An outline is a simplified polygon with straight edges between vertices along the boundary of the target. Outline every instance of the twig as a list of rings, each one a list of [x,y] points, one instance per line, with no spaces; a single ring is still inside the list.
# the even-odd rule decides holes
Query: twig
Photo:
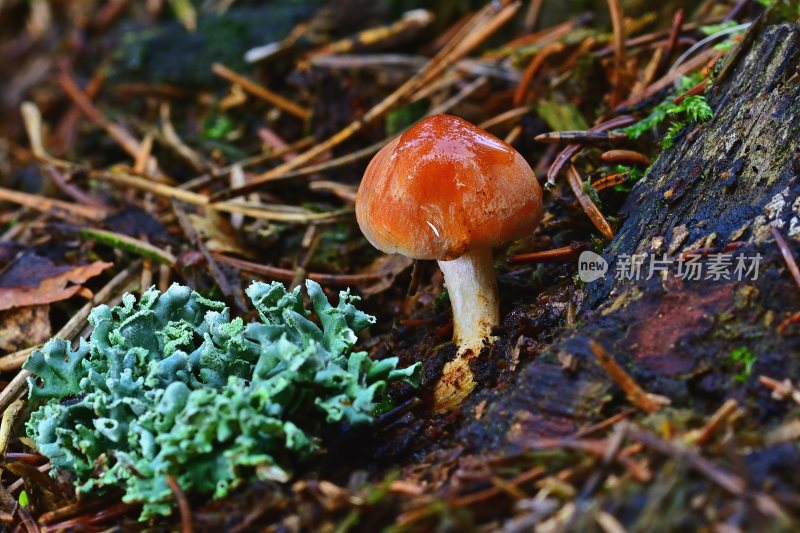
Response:
[[[515,92],[513,101],[515,106],[521,106],[524,102],[534,79],[548,57],[562,51],[566,46],[559,42],[554,42],[544,47],[537,53],[534,56],[524,72],[522,79]]]
[[[267,89],[221,64],[216,63],[211,66],[212,72],[232,83],[239,85],[247,92],[292,115],[303,120],[309,119],[311,115],[310,110],[274,92]]]
[[[570,144],[563,149],[558,155],[548,170],[547,177],[546,187],[551,187],[555,185],[555,181],[559,173],[582,148],[580,144]],[[587,131],[592,132],[604,132],[626,126],[635,122],[635,117],[628,115],[623,115],[603,122],[594,126]]]
[[[406,496],[417,497],[421,496],[425,493],[425,489],[423,486],[403,480],[395,480],[390,483],[387,488],[388,491],[393,494],[397,494]]]
[[[54,522],[61,521],[81,513],[107,507],[113,502],[113,495],[98,495],[94,498],[88,499],[82,499],[73,503],[69,503],[61,507],[42,513],[38,518],[38,522],[44,526],[48,526]]]
[[[217,179],[226,177],[236,166],[243,168],[264,163],[273,159],[284,156],[289,153],[308,148],[313,142],[313,137],[304,137],[282,149],[278,149],[248,157],[216,170],[212,171],[180,184],[179,188],[187,190],[193,190],[208,185]]]
[[[32,374],[26,370],[20,370],[17,374],[6,386],[0,393],[0,409],[4,410],[15,401],[21,398],[27,386],[27,380]]]
[[[623,164],[631,164],[646,167],[648,167],[651,163],[650,159],[643,154],[632,150],[619,149],[615,149],[604,152],[601,156],[601,160],[608,163]]]
[[[733,71],[739,62],[752,47],[753,42],[765,26],[767,22],[768,17],[763,14],[754,21],[749,26],[745,34],[734,50],[729,53],[721,70],[715,79],[715,87],[721,87],[722,83]]]
[[[581,252],[589,248],[589,243],[585,242],[578,242],[559,248],[541,251],[515,255],[508,258],[510,264],[535,263],[566,262],[573,260]]]
[[[111,0],[103,4],[95,14],[91,21],[91,28],[96,32],[101,33],[117,19],[123,13],[125,8],[128,6],[129,0]]]
[[[684,101],[686,97],[696,95],[701,95],[705,92],[710,81],[709,79],[704,79],[696,85],[674,99],[673,103],[677,105]]]
[[[499,59],[504,58],[516,53],[518,50],[535,45],[541,47],[556,41],[563,39],[588,22],[591,17],[589,14],[584,14],[567,21],[534,33],[524,35],[513,39],[505,43],[503,47],[497,51],[487,53],[484,57],[491,59]]]
[[[107,214],[109,211],[109,207],[96,197],[86,193],[73,184],[68,182],[58,169],[51,165],[44,165],[44,171],[62,192],[78,202],[82,205],[100,210]]]
[[[95,526],[111,520],[129,513],[133,510],[139,508],[142,504],[134,504],[122,502],[88,515],[81,515],[62,522],[51,524],[47,526],[47,531],[66,531],[80,529],[85,529],[87,524]]]
[[[4,188],[0,188],[0,201],[7,201],[62,219],[70,221],[76,221],[76,219],[86,219],[94,221],[99,221],[104,219],[108,214],[104,209],[95,207],[85,206],[48,198],[42,196],[20,192]]]
[[[428,26],[434,19],[433,13],[424,9],[416,9],[405,13],[402,19],[388,24],[369,28],[349,37],[327,44],[308,53],[308,57],[311,58],[322,55],[329,55],[349,52],[357,48],[361,48],[395,38],[400,35]]]
[[[129,155],[135,159],[141,150],[140,142],[125,128],[108,120],[94,105],[86,95],[78,86],[70,75],[62,70],[57,77],[57,83],[87,119],[106,130],[110,137]]]
[[[230,183],[231,187],[237,187],[245,184],[247,180],[243,169],[239,166],[234,166],[230,173]],[[241,230],[244,220],[244,215],[240,214],[231,214],[230,219],[231,226],[237,231]],[[257,194],[254,194],[249,197],[250,201],[260,202],[260,199]],[[238,203],[238,198],[237,200],[232,200]]]
[[[582,39],[578,45],[564,60],[559,62],[558,67],[555,73],[558,78],[569,72],[574,70],[580,59],[588,56],[593,48],[597,45],[598,41],[597,37],[590,35]]]
[[[800,310],[799,312],[794,313],[788,317],[784,320],[778,325],[777,330],[779,334],[784,334],[787,328],[792,324],[800,322]]]
[[[466,495],[457,497],[450,500],[450,504],[459,507],[467,507],[494,497],[505,491],[496,484],[495,486]],[[534,480],[544,474],[545,469],[538,466],[522,473],[505,483],[506,486],[516,487]],[[398,518],[398,524],[401,522]]]
[[[537,142],[556,144],[590,144],[612,142],[610,143],[621,142],[628,140],[628,135],[620,132],[577,131],[576,131],[560,131],[539,134],[533,139]]]
[[[242,312],[247,312],[247,305],[242,297],[241,290],[234,290],[226,276],[203,242],[191,221],[185,211],[176,200],[172,200],[172,206],[173,210],[184,233],[193,246],[195,246],[205,258],[212,276],[217,285],[223,294],[229,301],[233,301],[238,309]]]
[[[718,429],[738,410],[738,402],[734,399],[729,399],[712,415],[701,430],[690,432],[686,437],[687,442],[701,446],[709,442]]]
[[[151,160],[151,156],[153,144],[153,137],[151,134],[147,134],[140,145],[140,150],[136,155],[133,167],[133,173],[139,175],[148,175],[148,162]]]
[[[4,457],[7,449],[12,428],[17,416],[22,409],[24,404],[21,400],[16,400],[3,411],[2,420],[0,423],[0,456]]]
[[[679,78],[704,66],[710,62],[718,59],[725,54],[712,48],[701,53],[656,81],[640,93],[620,103],[614,110],[618,113],[622,113],[637,106],[638,104],[651,98],[670,86]]]
[[[800,389],[794,386],[790,380],[779,381],[763,375],[759,377],[759,382],[768,388],[772,391],[772,397],[777,400],[785,400],[786,398],[790,398],[797,403],[800,404]]]
[[[147,258],[143,259],[143,264],[140,276],[140,281],[139,285],[142,290],[145,290],[153,285],[152,281],[153,275],[152,261]]]
[[[480,89],[488,85],[490,79],[486,76],[480,76],[464,86],[455,94],[440,104],[432,108],[427,114],[427,116],[444,113],[448,111],[457,105]]]
[[[214,171],[214,165],[208,161],[201,155],[183,142],[177,133],[172,123],[170,116],[170,106],[167,102],[163,102],[159,108],[159,113],[161,121],[161,131],[164,142],[172,148],[180,156],[186,161],[196,170],[200,172]]]
[[[192,533],[193,530],[190,505],[183,491],[175,478],[171,475],[167,475],[166,479],[167,483],[175,498],[178,504],[181,520],[181,533]]]
[[[57,154],[62,155],[67,149],[73,145],[77,130],[78,123],[82,116],[81,111],[73,104],[68,111],[64,114],[54,130],[51,140],[51,148]],[[85,89],[84,93],[88,99],[92,100],[96,98],[100,92],[105,81],[105,77],[107,70],[102,64],[95,71],[87,83]],[[69,72],[71,68],[70,64],[65,60],[62,65],[63,70]]]
[[[743,9],[747,7],[751,0],[738,0],[725,17],[726,21],[738,19],[740,14]]]
[[[628,177],[628,173],[619,173],[606,176],[592,183],[592,187],[597,191],[599,191],[625,183]]]
[[[26,480],[24,477],[20,477],[15,481],[8,486],[7,489],[12,495],[17,493],[21,489],[24,487]],[[38,471],[44,474],[52,470],[52,466],[49,462],[43,465],[36,468]]]
[[[643,444],[668,456],[683,460],[692,468],[703,475],[712,482],[734,496],[748,499],[754,501],[759,510],[766,515],[784,520],[786,520],[786,516],[776,501],[770,496],[764,493],[747,491],[747,485],[743,479],[717,466],[688,448],[664,440],[635,426],[631,426],[628,430],[629,437]]]
[[[250,274],[286,282],[291,282],[296,274],[294,270],[270,266],[239,259],[216,253],[212,253],[213,257],[220,262],[230,265]],[[382,272],[372,272],[361,274],[329,274],[308,272],[306,277],[325,285],[345,287],[352,285],[364,285],[382,279],[386,274]]]
[[[576,499],[576,504],[580,508],[585,506],[586,502],[608,476],[612,463],[619,460],[624,442],[628,426],[628,423],[620,423],[614,427],[613,432],[606,441],[606,448],[603,454],[601,463],[599,468],[596,468],[582,488]]]
[[[270,172],[252,178],[246,185],[234,187],[216,196],[219,197],[225,196],[234,197],[242,196],[261,188],[268,183],[279,182],[303,177],[307,177],[354,163],[373,155],[395,137],[391,137],[350,153],[319,164],[307,166],[300,169],[287,172],[276,176],[265,181],[261,179]]]
[[[570,165],[567,174],[569,184],[578,201],[591,221],[607,241],[613,239],[614,235],[613,231],[605,218],[588,195],[583,189],[583,184],[579,174],[573,165]]]
[[[636,411],[630,408],[626,408],[626,409],[600,422],[578,430],[573,436],[576,440],[606,429],[613,426],[626,418]]]
[[[638,94],[653,82],[658,73],[657,71],[659,63],[663,57],[664,53],[664,47],[660,48],[656,48],[650,59],[645,66],[642,73],[637,81],[634,83],[630,93],[631,96]]]
[[[24,462],[36,466],[40,466],[47,463],[47,457],[36,453],[18,452],[6,452],[5,455],[6,460],[11,461],[15,461]]]
[[[276,221],[298,223],[324,223],[333,222],[353,217],[353,207],[349,206],[330,211],[316,213],[294,206],[258,204],[244,201],[226,201],[212,204],[210,208],[229,213],[238,213],[255,218]]]
[[[595,520],[602,530],[606,533],[627,533],[627,531],[618,520],[618,519],[608,512],[600,510],[595,515]]]
[[[338,198],[350,204],[355,204],[357,193],[357,186],[344,184],[339,182],[323,180],[319,180],[313,181],[308,185],[310,191],[319,191],[330,192]]]
[[[519,107],[513,108],[487,120],[479,124],[480,128],[487,130],[509,123],[516,123],[520,118],[529,113],[531,109],[530,106],[523,106]]]
[[[524,20],[524,27],[527,32],[532,32],[534,31],[538,21],[542,6],[543,6],[544,0],[531,0],[529,7]]]
[[[89,177],[95,179],[110,182],[128,187],[132,187],[161,196],[168,197],[173,197],[183,202],[195,205],[205,205],[209,203],[209,197],[186,190],[150,180],[137,176],[117,171],[110,172],[93,170],[89,173]]]
[[[25,101],[21,104],[20,111],[29,141],[30,146],[34,156],[41,161],[48,161],[52,159],[44,147],[42,132],[42,119],[40,110],[34,103]]]
[[[286,180],[309,176],[350,164],[374,155],[397,136],[393,136],[346,155],[315,165],[305,167],[264,180],[272,171],[266,173],[251,179],[247,184],[232,188],[215,195],[215,197],[238,197],[261,188],[268,183],[281,182]],[[485,77],[480,77],[461,89],[458,93],[429,112],[429,114],[436,114],[445,112],[486,84],[489,80]],[[219,205],[214,203],[215,207]]]
[[[256,184],[263,183],[304,165],[350,138],[365,126],[399,105],[441,73],[465,56],[509,20],[521,5],[519,1],[502,0],[490,3],[475,15],[441,51],[429,61],[427,65],[391,94],[372,108],[364,115],[325,141],[321,142],[292,160],[277,167],[259,177]],[[229,198],[234,194],[229,191],[216,199]]]
[[[33,352],[37,347],[36,346],[23,349],[0,357],[0,372],[8,372],[19,369],[23,365],[29,354]]]
[[[124,250],[165,264],[174,265],[177,260],[175,256],[170,253],[142,240],[138,239],[119,233],[104,230],[89,228],[80,228],[79,235],[83,238],[104,244],[115,248]]]
[[[626,50],[629,50],[647,45],[652,45],[658,43],[658,46],[663,46],[669,40],[670,31],[666,30],[637,36],[626,40],[625,45]],[[687,32],[696,30],[705,24],[713,23],[715,21],[719,22],[723,19],[706,20],[702,23],[688,23],[683,25],[683,30]],[[593,53],[597,58],[603,58],[613,55],[614,49],[613,45],[602,48]],[[687,42],[685,38],[679,38],[678,43]]]
[[[626,60],[625,37],[625,27],[623,11],[621,6],[619,0],[607,0],[607,3],[612,24],[614,51],[614,71],[612,81],[611,106],[615,106],[622,96],[627,77],[626,73],[627,69]]]
[[[638,408],[647,413],[652,413],[658,411],[664,406],[670,404],[669,399],[664,397],[648,393],[641,388],[630,376],[597,341],[590,340],[589,345],[598,362],[607,373],[623,390],[630,401]]]
[[[673,16],[672,24],[668,41],[663,49],[663,53],[658,64],[657,72],[661,73],[665,70],[671,58],[674,53],[682,30],[684,18],[684,13],[683,9],[678,9]]]
[[[586,452],[594,456],[602,459],[608,457],[612,458],[627,468],[632,477],[639,482],[645,483],[650,481],[651,475],[648,469],[642,467],[630,458],[624,451],[615,455],[614,445],[606,440],[596,439],[575,439],[571,437],[560,437],[548,438],[546,437],[533,439],[525,444],[525,448],[531,450],[555,449],[564,448]]]
[[[194,205],[212,207],[219,211],[242,214],[253,218],[296,223],[319,223],[336,221],[349,216],[352,212],[352,208],[348,207],[333,211],[314,213],[302,208],[290,206],[272,206],[240,201],[236,202],[228,201],[217,202],[209,206],[209,198],[204,195],[121,172],[108,172],[92,171],[89,176],[132,187],[168,198],[174,198],[182,202]]]
[[[785,239],[783,237],[778,229],[774,226],[770,226],[770,230],[783,257],[791,274],[800,289],[800,270]]]
[[[295,268],[295,274],[289,286],[289,290],[293,290],[295,287],[299,286],[306,277],[307,272],[306,268],[308,264],[312,259],[318,248],[320,241],[320,234],[316,225],[309,225],[306,230],[301,242],[300,248],[297,254],[294,262]]]

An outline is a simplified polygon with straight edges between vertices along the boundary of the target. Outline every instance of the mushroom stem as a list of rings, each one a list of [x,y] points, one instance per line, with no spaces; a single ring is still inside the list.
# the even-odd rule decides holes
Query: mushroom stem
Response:
[[[438,261],[450,297],[453,314],[454,334],[453,339],[458,348],[457,357],[446,364],[434,395],[437,411],[445,411],[457,406],[475,385],[468,362],[479,355],[485,341],[491,339],[491,330],[499,324],[499,306],[497,285],[491,248],[468,251],[458,258],[450,261]]]

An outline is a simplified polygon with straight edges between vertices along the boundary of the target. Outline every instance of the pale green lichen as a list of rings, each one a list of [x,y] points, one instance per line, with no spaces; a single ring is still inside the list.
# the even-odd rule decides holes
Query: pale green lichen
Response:
[[[354,296],[343,290],[335,307],[330,304],[318,283],[307,281],[307,291],[320,326],[313,322],[298,288],[288,293],[282,284],[253,283],[247,291],[262,321],[246,325],[240,317],[232,319],[226,306],[176,284],[163,294],[151,288],[138,300],[126,294],[120,307],[97,306],[88,318],[94,329],[88,340],[81,339],[75,351],[65,340],[53,339],[30,356],[24,367],[36,376],[29,381],[31,399],[37,407],[27,424],[27,434],[50,460],[55,472],[71,472],[80,493],[113,486],[125,490],[124,501],[144,503],[142,518],[171,512],[174,500],[166,479],[171,474],[185,491],[222,497],[238,484],[255,479],[286,480],[292,464],[317,452],[321,444],[317,435],[324,424],[337,423],[359,424],[370,422],[377,409],[388,402],[387,382],[401,380],[417,384],[421,365],[398,370],[396,357],[373,362],[365,352],[352,352],[357,333],[376,320],[353,307]]]

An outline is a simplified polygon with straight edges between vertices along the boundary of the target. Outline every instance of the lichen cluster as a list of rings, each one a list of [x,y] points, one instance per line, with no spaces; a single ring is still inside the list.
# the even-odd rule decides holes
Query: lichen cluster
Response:
[[[37,407],[27,425],[27,433],[42,453],[49,457],[56,472],[70,472],[80,493],[112,486],[124,489],[126,502],[144,502],[142,518],[171,512],[174,500],[166,478],[171,474],[185,491],[222,497],[243,481],[258,479],[286,480],[290,466],[320,449],[319,430],[324,424],[343,422],[350,424],[370,423],[377,408],[388,403],[387,382],[401,380],[417,383],[420,364],[398,370],[396,357],[373,362],[365,352],[352,352],[357,332],[376,320],[353,307],[350,293],[341,291],[338,306],[331,306],[319,285],[309,280],[307,289],[319,326],[304,305],[299,287],[288,293],[282,284],[254,283],[246,290],[262,320],[248,325],[240,318],[232,318],[224,304],[205,298],[188,288],[175,284],[163,294],[152,288],[138,299],[128,293],[119,307],[98,306],[89,317],[94,332],[73,350],[67,341],[54,339],[30,356],[24,367],[36,376],[30,380],[30,397]]]

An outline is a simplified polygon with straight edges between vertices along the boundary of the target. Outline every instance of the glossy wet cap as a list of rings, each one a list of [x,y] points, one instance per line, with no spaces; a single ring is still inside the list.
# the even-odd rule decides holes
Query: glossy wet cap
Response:
[[[492,247],[528,234],[536,227],[541,217],[541,190],[533,171],[521,155],[509,145],[485,131],[460,118],[447,115],[435,115],[420,121],[376,154],[370,163],[359,187],[356,204],[356,215],[361,230],[373,246],[387,253],[397,253],[416,259],[452,260],[472,249]]]

